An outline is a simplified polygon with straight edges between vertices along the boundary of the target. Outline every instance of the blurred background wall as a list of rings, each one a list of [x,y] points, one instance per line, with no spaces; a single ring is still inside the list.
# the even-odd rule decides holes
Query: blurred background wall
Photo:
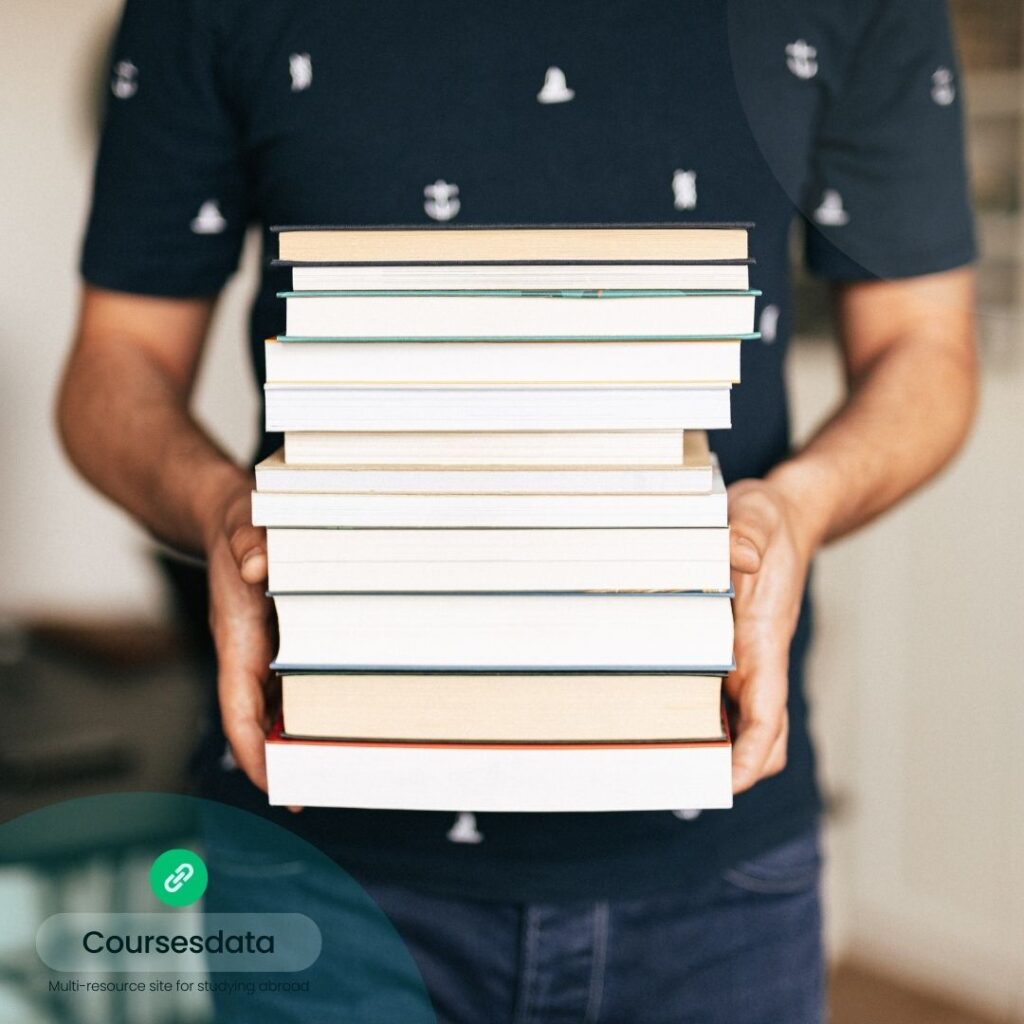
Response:
[[[835,803],[830,829],[833,944],[847,960],[970,1003],[1000,1020],[1024,1021],[1024,590],[1024,540],[1020,528],[1024,494],[1024,238],[1020,191],[1024,182],[1024,78],[1021,71],[1024,6],[1019,0],[953,0],[981,251],[978,312],[982,373],[982,405],[973,436],[952,470],[883,520],[822,554],[818,567],[819,629],[811,673],[825,781]],[[798,434],[812,426],[836,396],[841,381],[820,296],[804,282],[797,294],[802,329],[790,365]]]
[[[120,9],[118,0],[6,0],[0,11],[0,28],[6,41],[0,131],[5,142],[0,163],[2,245],[0,259],[4,314],[0,325],[3,371],[0,377],[0,566],[0,612],[158,617],[163,611],[163,597],[158,578],[147,561],[145,537],[130,522],[73,476],[56,445],[52,419],[54,389],[76,316],[78,246],[88,206],[97,123],[107,84],[106,54]],[[198,409],[233,452],[248,453],[257,428],[244,336],[247,298],[253,289],[254,249],[247,247],[244,271],[234,279],[221,303],[197,399]]]
[[[898,1021],[896,990],[931,992],[961,1009],[934,1010],[923,1020],[968,1020],[970,1009],[996,1021],[1024,1021],[1024,542],[1020,525],[1024,506],[1024,234],[1019,191],[1024,160],[1021,0],[958,0],[954,7],[961,39],[973,166],[983,248],[980,320],[984,382],[981,419],[965,454],[947,475],[885,520],[822,555],[818,569],[819,637],[813,658],[812,689],[831,811],[828,830],[832,957],[847,966],[836,1021]],[[87,204],[97,106],[106,81],[102,66],[118,5],[114,0],[7,0],[0,9],[0,32],[7,43],[2,77],[0,204],[3,316],[0,320],[0,615],[10,622],[88,622],[92,628],[135,635],[166,620],[163,592],[147,557],[147,539],[127,519],[77,481],[59,453],[51,418],[54,387],[75,317],[77,247]],[[242,331],[257,255],[251,244],[221,304],[196,407],[231,450],[244,454],[258,430]],[[802,326],[790,364],[798,432],[805,435],[841,392],[840,371],[820,289],[803,281],[798,290]]]

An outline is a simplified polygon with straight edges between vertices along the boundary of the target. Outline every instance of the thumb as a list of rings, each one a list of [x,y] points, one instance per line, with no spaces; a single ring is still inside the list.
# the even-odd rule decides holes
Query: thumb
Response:
[[[251,584],[258,584],[267,580],[268,566],[266,547],[266,533],[264,529],[245,523],[234,529],[229,538],[230,550],[244,582]]]
[[[761,565],[763,554],[751,538],[744,533],[739,531],[734,525],[730,524],[730,565],[734,571],[746,574],[753,574],[759,571]]]
[[[756,573],[760,568],[777,521],[777,510],[769,497],[755,487],[745,488],[742,484],[729,490],[730,559],[733,570],[743,573]]]

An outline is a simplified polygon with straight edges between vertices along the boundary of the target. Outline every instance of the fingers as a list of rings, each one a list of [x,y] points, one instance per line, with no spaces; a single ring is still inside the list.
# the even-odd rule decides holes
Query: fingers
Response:
[[[264,740],[268,728],[267,675],[272,653],[273,638],[270,602],[260,590],[241,581],[232,555],[222,546],[210,554],[209,571],[211,612],[210,623],[218,658],[218,694],[224,730],[237,763],[256,786],[266,790]]]
[[[224,716],[224,729],[235,761],[251,782],[265,794],[268,790],[265,755],[265,733],[252,722],[237,722],[229,726],[229,718]]]
[[[780,773],[786,766],[787,761],[789,730],[788,711],[784,716],[783,726],[765,764],[762,777],[769,777]]]
[[[729,487],[730,531],[730,553],[733,572],[736,671],[729,676],[725,685],[737,708],[738,716],[733,754],[733,789],[736,794],[748,789],[760,779],[779,772],[785,767],[788,736],[787,700],[789,648],[798,617],[810,550],[804,551],[794,543],[789,504],[764,481],[742,480]]]
[[[780,772],[785,765],[788,736],[788,717],[786,706],[788,687],[787,665],[784,658],[770,667],[754,667],[738,686],[731,676],[727,684],[738,704],[739,713],[732,759],[733,793],[740,793],[750,788],[762,778]]]
[[[273,633],[272,607],[260,585],[267,577],[266,532],[251,525],[251,497],[246,491],[237,491],[224,509],[221,526],[214,534],[207,550],[209,577],[210,614],[209,621],[218,657],[218,694],[224,731],[236,762],[256,787],[267,791],[264,743],[269,726],[268,689],[268,670],[272,655]]]
[[[223,654],[221,654],[218,686],[223,728],[236,762],[254,784],[264,792],[267,788],[264,744],[267,730],[266,707],[263,679],[250,668]]]
[[[764,767],[779,735],[779,723],[758,719],[740,725],[740,731],[733,746],[732,777],[733,794],[738,794],[752,787],[765,774]]]

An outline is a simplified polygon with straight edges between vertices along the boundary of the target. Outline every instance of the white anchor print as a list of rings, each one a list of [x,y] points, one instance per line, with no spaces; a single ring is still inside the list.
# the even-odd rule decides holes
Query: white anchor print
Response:
[[[697,171],[676,169],[672,181],[672,186],[674,198],[674,207],[678,210],[691,210],[697,207]]]
[[[202,203],[196,217],[192,220],[190,225],[192,232],[198,235],[213,235],[221,233],[225,230],[227,222],[220,212],[218,201],[213,198]]]
[[[432,184],[425,186],[424,191],[425,200],[424,209],[428,216],[435,220],[444,222],[453,219],[459,212],[461,203],[458,197],[459,189],[457,184],[447,182],[439,179]]]
[[[849,216],[844,207],[843,199],[840,193],[834,189],[825,189],[819,207],[813,212],[813,217],[816,222],[825,226],[845,226],[849,221]]]
[[[760,316],[758,329],[761,336],[761,341],[765,344],[771,344],[775,342],[777,337],[780,312],[779,306],[772,304],[764,307]]]
[[[558,104],[571,101],[575,95],[575,91],[567,87],[565,73],[556,66],[552,66],[547,69],[542,89],[537,95],[537,101],[542,104]]]
[[[289,71],[291,78],[291,92],[298,92],[307,90],[312,83],[313,73],[310,53],[292,53],[289,58]]]
[[[671,813],[680,820],[687,821],[692,821],[698,818],[702,813],[700,809],[681,809],[679,810],[673,810]]]
[[[112,93],[117,99],[125,100],[134,96],[138,90],[138,68],[129,60],[120,60],[113,66],[114,78],[110,85]]]
[[[956,90],[953,73],[949,68],[944,66],[936,69],[931,78],[932,85],[931,90],[931,97],[938,106],[951,106],[956,99]]]
[[[477,827],[475,815],[470,812],[459,812],[454,823],[447,834],[447,839],[454,843],[477,844],[483,841],[484,837]]]
[[[814,77],[818,73],[817,49],[801,38],[794,42],[787,44],[785,50],[787,66],[793,75],[804,80],[808,80]]]

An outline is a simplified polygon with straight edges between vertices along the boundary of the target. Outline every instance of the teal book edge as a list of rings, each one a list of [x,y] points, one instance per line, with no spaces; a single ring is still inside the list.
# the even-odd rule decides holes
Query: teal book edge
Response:
[[[450,666],[415,666],[378,664],[361,666],[349,664],[341,667],[327,663],[312,665],[273,661],[269,667],[273,672],[295,674],[349,673],[354,674],[493,674],[497,675],[536,674],[568,675],[575,674],[632,674],[715,675],[725,676],[735,670],[735,661],[721,665],[659,666],[655,667],[618,665],[575,665],[557,669],[549,665],[527,666],[518,665],[512,666],[491,665],[471,666],[462,665]]]

